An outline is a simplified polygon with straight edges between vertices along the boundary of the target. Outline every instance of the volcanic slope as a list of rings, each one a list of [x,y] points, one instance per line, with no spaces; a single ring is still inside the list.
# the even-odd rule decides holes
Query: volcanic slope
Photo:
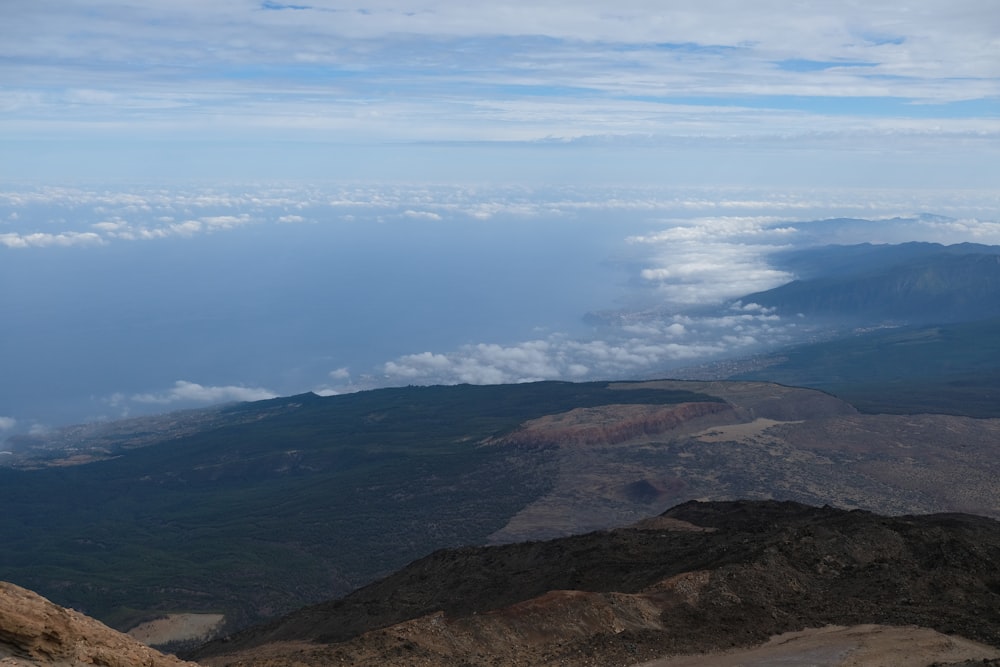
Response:
[[[1000,463],[995,456],[1000,420],[934,415],[862,415],[845,402],[822,392],[763,383],[654,381],[622,383],[539,383],[509,386],[401,388],[325,398],[307,396],[239,405],[235,422],[184,437],[114,453],[112,459],[84,465],[53,464],[37,470],[0,469],[0,535],[0,576],[125,631],[172,614],[224,615],[223,633],[352,591],[438,548],[546,539],[629,524],[688,500],[777,499],[895,514],[961,511],[1000,518]]]
[[[312,394],[237,405],[196,417],[202,425],[192,431],[182,419],[132,423],[163,430],[159,442],[150,432],[136,439],[114,429],[91,443],[34,443],[19,468],[0,466],[0,577],[91,615],[123,632],[170,614],[223,614],[227,628],[241,627],[348,592],[439,548],[481,543],[552,486],[551,447],[496,447],[484,443],[509,433],[525,421],[582,408],[634,402],[655,413],[706,402],[705,410],[728,411],[723,399],[700,394],[653,389],[621,392],[601,383],[538,382],[519,385],[396,388],[327,397]]]
[[[528,443],[545,443],[551,454],[553,486],[490,535],[490,543],[543,539],[623,525],[657,513],[688,500],[783,499],[895,514],[960,511],[1000,518],[1000,464],[993,453],[1000,438],[1000,420],[940,415],[860,415],[850,404],[819,391],[755,382],[654,381],[608,385],[624,395],[639,389],[685,390],[721,397],[727,408],[684,413],[685,417],[666,427],[615,437],[606,435],[636,420],[641,407],[624,405],[571,411],[525,422],[521,427],[491,445],[515,449]]]
[[[91,665],[105,667],[198,667],[192,663],[184,662],[172,656],[164,655],[78,612],[60,607],[31,591],[6,582],[0,582],[0,665],[7,667],[86,667]]]
[[[415,665],[632,665],[669,656],[701,654],[758,646],[781,634],[815,658],[807,664],[840,665],[867,640],[870,658],[875,635],[897,652],[908,647],[925,666],[936,660],[1000,659],[1000,524],[988,518],[958,514],[888,517],[870,513],[774,501],[689,502],[632,527],[551,540],[437,552],[340,600],[309,607],[270,624],[206,645],[194,656],[208,666],[254,665],[271,667],[350,664]],[[703,661],[676,664],[723,664],[719,653]],[[781,664],[804,664],[793,656]],[[873,659],[865,664],[891,664]]]

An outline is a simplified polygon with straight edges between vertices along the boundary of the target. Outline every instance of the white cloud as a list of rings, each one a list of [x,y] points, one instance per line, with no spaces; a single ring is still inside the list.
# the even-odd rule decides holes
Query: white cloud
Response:
[[[249,223],[251,220],[249,214],[242,214],[238,215],[205,216],[199,220],[210,229],[229,229]]]
[[[417,219],[432,220],[436,221],[443,219],[440,214],[429,211],[423,211],[407,210],[402,213],[405,217]]]
[[[350,373],[348,367],[342,367],[337,369],[336,369],[329,372],[328,375],[331,379],[337,380],[341,380],[341,381],[350,379]]]
[[[336,2],[311,2],[307,10],[261,11],[260,6],[231,0],[208,4],[119,2],[113,20],[110,14],[88,13],[82,4],[35,2],[10,14],[11,25],[30,20],[44,27],[37,41],[8,46],[6,52],[43,54],[49,48],[57,57],[105,52],[109,61],[166,59],[183,49],[197,49],[206,61],[280,59],[289,61],[335,63],[359,54],[351,40],[381,40],[456,37],[547,37],[569,49],[567,43],[651,45],[657,44],[702,45],[751,52],[771,60],[795,56],[824,61],[868,61],[888,72],[909,75],[922,65],[936,72],[954,67],[970,76],[995,74],[995,63],[975,45],[991,38],[998,23],[989,0],[958,0],[946,6],[931,0],[911,2],[912,10],[904,13],[896,3],[874,1],[848,7],[839,4],[802,6],[791,12],[782,0],[759,0],[751,4],[720,0],[675,1],[667,5],[631,0],[616,3],[612,12],[606,2],[518,1],[498,5],[474,6],[451,0],[430,0],[408,8],[381,1],[366,2],[363,12]],[[664,55],[683,59],[695,65],[715,54],[690,49]],[[77,43],[52,43],[52,38],[79,25],[87,27]],[[225,29],[233,38],[209,47],[209,37]],[[345,46],[338,53],[326,48],[332,37]],[[492,52],[472,50],[465,57],[482,58]],[[647,54],[628,52],[617,57],[633,60]],[[647,57],[665,56],[654,51]],[[237,38],[256,38],[252,43]]]
[[[76,232],[50,233],[36,232],[27,234],[9,233],[0,234],[0,244],[12,248],[42,247],[55,246],[100,245],[105,242],[100,235],[90,232]]]
[[[665,221],[667,228],[654,233],[629,239],[632,243],[652,248],[652,255],[647,260],[655,265],[641,269],[640,276],[656,288],[666,301],[681,304],[711,304],[752,292],[769,289],[792,279],[790,274],[771,268],[767,262],[767,254],[783,247],[795,233],[794,228],[783,225],[773,229],[766,218],[724,218]],[[764,245],[759,242],[770,239],[777,241],[774,245]]]
[[[199,188],[92,190],[53,187],[0,192],[0,211],[9,210],[9,220],[0,229],[0,243],[17,247],[96,244],[121,239],[154,239],[195,235],[214,230],[237,230],[252,222],[289,220],[306,216],[287,215],[287,208],[310,208],[310,219],[370,221],[375,213],[393,218],[413,211],[425,218],[489,220],[507,215],[546,221],[598,215],[656,219],[655,228],[629,237],[628,242],[648,254],[650,270],[696,270],[695,264],[687,267],[655,262],[658,252],[670,245],[704,248],[710,256],[715,242],[732,250],[742,243],[750,250],[796,243],[812,232],[810,220],[819,217],[858,217],[881,220],[880,231],[892,228],[887,219],[913,217],[922,212],[936,212],[952,218],[909,221],[902,230],[923,240],[949,241],[998,239],[995,189],[857,189],[680,187],[550,186],[522,187],[406,186],[374,185],[282,188],[257,184],[226,192]],[[47,219],[25,214],[40,205],[54,211]]]
[[[161,393],[149,393],[132,395],[131,400],[141,403],[163,404],[180,403],[213,403],[254,401],[272,398],[278,396],[274,392],[264,389],[233,385],[221,386],[206,386],[188,381],[178,380],[171,389]]]
[[[957,220],[930,220],[922,221],[920,226],[924,228],[923,233],[934,239],[945,238],[957,238],[985,244],[1000,244],[1000,222],[995,221],[972,219],[961,219]]]
[[[453,362],[447,357],[441,354],[434,354],[430,351],[402,356],[396,361],[390,361],[385,364],[385,371],[389,376],[405,378],[414,378],[434,374],[447,372],[452,368]]]
[[[731,309],[746,312],[755,312],[765,314],[773,313],[775,309],[773,308],[769,308],[757,303],[751,302],[745,304],[740,301],[738,301],[731,305]]]
[[[716,317],[686,317],[683,322],[662,323],[663,314],[649,313],[643,327],[621,327],[624,336],[614,339],[572,339],[559,335],[512,345],[483,344],[467,345],[448,353],[425,352],[402,356],[383,365],[383,372],[389,383],[402,382],[422,384],[446,383],[498,384],[550,379],[572,380],[646,376],[666,373],[670,369],[708,358],[738,355],[759,347],[762,337],[773,343],[790,338],[777,316],[752,314]]]
[[[931,106],[968,101],[990,104],[1000,90],[994,37],[1000,30],[992,0],[914,0],[905,7],[888,0],[859,3],[807,3],[790,10],[782,0],[647,2],[510,2],[484,6],[445,0],[398,4],[367,2],[363,8],[318,1],[301,10],[231,0],[209,3],[126,2],[106,3],[38,1],[6,11],[0,51],[5,62],[8,133],[39,135],[53,128],[77,137],[92,132],[253,140],[291,137],[352,142],[360,140],[533,141],[595,137],[769,138],[774,140],[824,137],[865,150],[871,136],[924,135],[998,141],[1000,125],[992,112]],[[199,62],[197,77],[185,78],[175,62]],[[872,113],[871,99],[884,103]]]
[[[491,384],[523,382],[555,377],[559,372],[550,356],[550,343],[536,340],[513,346],[504,346],[493,344],[481,344],[465,346],[455,353],[448,355],[426,352],[404,356],[384,364],[384,373],[392,379],[406,379],[423,382],[436,381],[451,383]]]
[[[9,430],[15,427],[17,423],[16,419],[10,417],[0,416],[0,431]]]

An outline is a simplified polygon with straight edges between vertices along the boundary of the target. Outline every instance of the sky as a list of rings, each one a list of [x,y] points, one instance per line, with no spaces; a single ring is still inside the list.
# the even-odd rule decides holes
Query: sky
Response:
[[[992,0],[795,2],[762,0],[511,2],[481,6],[455,2],[102,1],[38,0],[0,8],[0,433],[41,432],[56,425],[311,391],[326,394],[400,384],[640,377],[798,340],[809,327],[739,301],[740,296],[794,279],[767,259],[776,250],[826,243],[926,241],[1000,243],[1000,14]],[[834,225],[813,223],[840,216],[867,221]]]
[[[1000,13],[992,0],[802,1],[748,0],[539,0],[478,4],[446,0],[341,1],[163,0],[38,0],[4,4],[0,26],[0,141],[5,154],[0,175],[8,179],[122,180],[294,178],[654,183],[666,180],[709,185],[995,186],[1000,114]]]

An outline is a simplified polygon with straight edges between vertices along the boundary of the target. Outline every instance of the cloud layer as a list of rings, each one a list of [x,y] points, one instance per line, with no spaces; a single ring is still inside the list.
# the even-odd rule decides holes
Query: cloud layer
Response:
[[[926,241],[1000,243],[996,190],[673,188],[371,185],[283,186],[273,185],[220,188],[100,188],[30,187],[0,190],[0,285],[0,312],[8,313],[6,340],[19,353],[4,358],[6,431],[26,429],[39,422],[114,416],[312,391],[328,394],[399,384],[512,382],[661,376],[709,360],[743,355],[799,339],[811,323],[782,317],[738,298],[794,278],[772,266],[769,255],[779,250],[830,243]],[[61,404],[72,417],[49,417]]]
[[[0,23],[0,153],[0,286],[0,309],[8,318],[9,349],[22,349],[0,369],[18,388],[0,396],[13,429],[31,427],[31,405],[64,402],[74,414],[145,409],[309,390],[328,393],[402,382],[484,382],[619,376],[658,371],[791,339],[802,325],[732,300],[791,278],[770,265],[769,254],[781,248],[823,243],[927,241],[1000,243],[996,165],[1000,163],[1000,15],[993,0],[873,0],[869,2],[789,3],[783,0],[570,1],[538,0],[473,5],[455,0],[302,0],[41,0],[9,4]]]
[[[176,404],[204,404],[253,401],[262,400],[277,397],[276,393],[260,388],[237,386],[206,386],[188,381],[180,380],[175,382],[173,387],[163,392],[132,395],[130,400],[140,403],[166,406]]]
[[[260,161],[281,160],[287,172],[303,161],[321,170],[339,162],[330,155],[272,142],[387,143],[536,143],[547,145],[649,147],[678,156],[694,141],[702,148],[728,150],[723,162],[748,151],[741,169],[776,161],[773,150],[851,151],[855,162],[874,158],[868,151],[931,150],[962,165],[998,155],[1000,75],[996,51],[1000,20],[991,0],[787,4],[778,0],[651,2],[521,2],[471,6],[451,0],[286,3],[233,0],[210,2],[42,0],[8,7],[0,30],[5,86],[0,98],[0,140],[7,139],[20,163],[55,166],[84,177],[116,159],[139,173],[185,177],[202,162],[222,160],[229,171]],[[423,179],[435,158],[425,150],[412,155],[405,173]],[[346,153],[353,169],[366,169],[372,157]],[[235,143],[208,151],[199,141]],[[562,153],[563,169],[572,169],[573,157]],[[248,155],[247,144],[270,146]]]

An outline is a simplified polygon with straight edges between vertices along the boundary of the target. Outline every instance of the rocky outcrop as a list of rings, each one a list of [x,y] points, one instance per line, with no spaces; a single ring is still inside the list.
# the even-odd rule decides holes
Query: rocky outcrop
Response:
[[[345,664],[375,664],[398,667],[456,664],[486,667],[581,665],[633,665],[671,655],[689,655],[759,646],[774,636],[825,627],[882,626],[921,628],[909,641],[925,661],[892,661],[881,655],[863,662],[838,662],[862,644],[883,640],[842,637],[822,648],[804,646],[799,656],[725,664],[927,664],[965,659],[957,648],[972,648],[975,659],[1000,658],[1000,522],[960,514],[898,517],[773,501],[708,503],[690,502],[674,507],[657,519],[631,528],[539,542],[439,551],[341,600],[307,608],[266,626],[248,630],[204,647],[193,656],[213,667],[306,667]],[[722,665],[709,659],[697,665]],[[817,661],[815,651],[831,657]]]
[[[10,583],[0,581],[0,666],[7,667],[39,666],[62,667],[83,667],[91,665],[105,667],[194,667],[196,663],[186,662],[158,652],[78,612],[61,607],[30,591]]]

